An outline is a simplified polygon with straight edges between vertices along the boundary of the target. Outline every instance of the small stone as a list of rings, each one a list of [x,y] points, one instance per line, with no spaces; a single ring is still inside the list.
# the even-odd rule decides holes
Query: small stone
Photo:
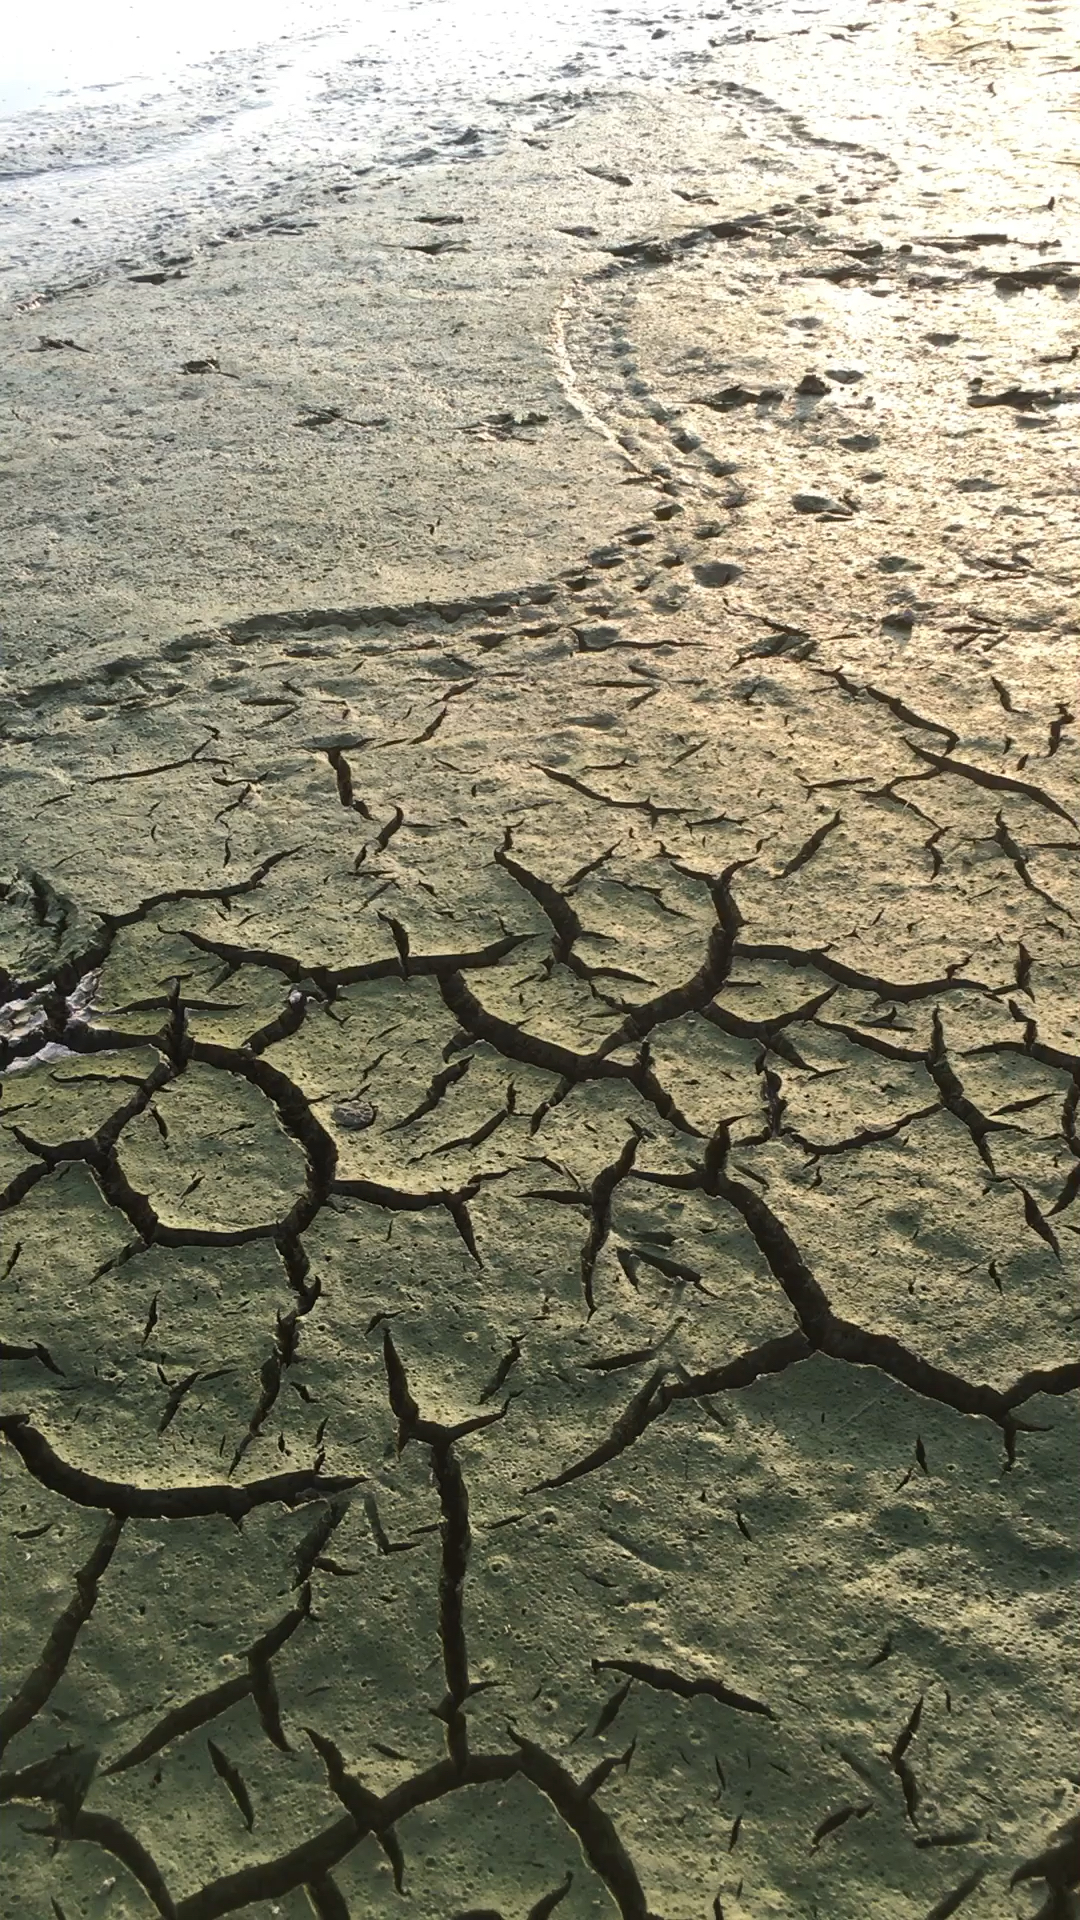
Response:
[[[692,570],[694,578],[699,585],[708,588],[721,588],[730,585],[740,576],[741,570],[737,565],[720,561],[707,561],[694,566]]]
[[[345,1100],[334,1105],[331,1110],[332,1118],[337,1125],[349,1131],[359,1131],[370,1127],[377,1118],[377,1109],[370,1102],[362,1100]]]
[[[815,514],[838,511],[838,503],[828,496],[811,493],[799,493],[792,497],[792,505],[796,512],[803,514]]]
[[[865,452],[875,450],[880,444],[880,436],[872,433],[855,433],[840,438],[838,444],[845,449],[855,452]]]
[[[865,376],[861,371],[850,368],[826,368],[826,374],[829,379],[844,384],[853,384],[862,380]]]
[[[827,382],[814,373],[807,373],[799,383],[795,390],[798,395],[818,397],[829,393],[830,389]]]
[[[880,570],[890,575],[904,571],[923,571],[923,564],[895,554],[888,554],[878,558],[877,565]]]

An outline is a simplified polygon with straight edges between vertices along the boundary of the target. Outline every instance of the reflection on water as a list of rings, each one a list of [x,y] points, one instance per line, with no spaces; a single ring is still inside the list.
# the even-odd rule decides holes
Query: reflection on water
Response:
[[[523,80],[556,51],[568,55],[593,26],[633,22],[639,10],[631,5],[598,7],[589,0],[545,0],[541,7],[524,0],[226,0],[184,0],[183,8],[162,8],[151,0],[97,0],[89,9],[76,0],[57,0],[47,8],[29,9],[6,24],[0,75],[0,118],[43,105],[57,105],[56,95],[109,90],[135,83],[162,88],[180,80],[183,70],[243,52],[273,49],[288,64],[299,47],[313,38],[335,41],[337,58],[400,57],[415,70],[409,42],[417,40],[416,55],[438,64],[429,69],[430,83],[451,82],[464,71],[501,73],[509,64]]]
[[[110,89],[136,79],[161,83],[169,72],[232,49],[250,47],[332,21],[347,10],[309,0],[230,0],[226,6],[210,0],[186,0],[183,8],[164,8],[148,0],[97,0],[89,7],[76,0],[55,0],[47,7],[12,9],[5,26],[0,87],[0,116],[36,107],[64,89]],[[351,10],[374,15],[385,10],[381,5]]]

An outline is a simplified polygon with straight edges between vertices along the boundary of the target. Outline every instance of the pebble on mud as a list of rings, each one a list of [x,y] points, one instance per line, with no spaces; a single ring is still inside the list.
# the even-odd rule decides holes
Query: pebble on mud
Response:
[[[371,1102],[360,1100],[345,1100],[334,1105],[331,1110],[331,1117],[337,1125],[349,1131],[359,1131],[370,1127],[377,1118],[377,1109]]]
[[[727,586],[740,577],[741,569],[736,565],[719,561],[708,561],[694,565],[692,570],[694,579],[699,585],[709,588],[718,588]]]

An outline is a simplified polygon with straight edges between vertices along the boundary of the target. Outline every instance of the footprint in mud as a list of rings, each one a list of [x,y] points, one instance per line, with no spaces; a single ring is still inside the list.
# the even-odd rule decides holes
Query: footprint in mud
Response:
[[[339,424],[371,428],[386,427],[389,423],[388,418],[383,416],[360,419],[349,416],[341,409],[336,407],[308,409],[293,424],[307,429],[315,430],[328,425]]]
[[[52,350],[61,350],[68,349],[83,353],[89,353],[92,349],[79,345],[72,337],[57,337],[39,334],[38,345],[27,350],[36,353]]]
[[[711,396],[702,396],[698,403],[718,412],[729,412],[752,404],[777,405],[785,396],[782,388],[766,387],[756,390],[736,384],[720,390]]]
[[[614,169],[603,166],[585,166],[582,170],[591,176],[622,188],[627,188],[634,184],[631,177]]]
[[[467,241],[462,240],[440,239],[427,242],[406,243],[405,250],[417,252],[433,258],[452,251],[462,251],[469,250]]]
[[[462,431],[475,437],[502,440],[507,440],[549,423],[549,416],[535,410],[519,416],[508,410],[488,416],[484,419],[465,426]]]

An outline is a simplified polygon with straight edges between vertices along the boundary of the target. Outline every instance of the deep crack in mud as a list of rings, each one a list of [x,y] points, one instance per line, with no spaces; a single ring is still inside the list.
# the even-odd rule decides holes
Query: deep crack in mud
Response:
[[[805,1914],[1016,1914],[1011,1884],[1045,1883],[1044,1914],[1069,1912],[1077,1877],[1071,1765],[1064,1716],[1080,1182],[1076,730],[1057,662],[1075,619],[1062,596],[1068,392],[1004,365],[959,384],[950,345],[1023,297],[1044,359],[1067,359],[1068,263],[1032,263],[1000,232],[870,237],[854,209],[886,194],[897,169],[875,149],[824,137],[748,85],[702,79],[710,96],[842,178],[755,211],[617,237],[560,307],[552,348],[564,397],[633,493],[624,524],[591,526],[561,573],[456,597],[240,611],[149,650],[24,685],[5,708],[7,866],[0,891],[0,1189],[8,1628],[0,1790],[25,1913],[384,1915],[666,1916]],[[1003,551],[974,515],[995,472],[1040,501],[1038,538]],[[518,457],[552,422],[515,403],[461,429]],[[886,294],[934,352],[882,343]],[[589,149],[597,192],[633,193],[634,180]],[[869,456],[888,462],[904,500],[879,511]],[[681,200],[713,200],[688,171]]]

